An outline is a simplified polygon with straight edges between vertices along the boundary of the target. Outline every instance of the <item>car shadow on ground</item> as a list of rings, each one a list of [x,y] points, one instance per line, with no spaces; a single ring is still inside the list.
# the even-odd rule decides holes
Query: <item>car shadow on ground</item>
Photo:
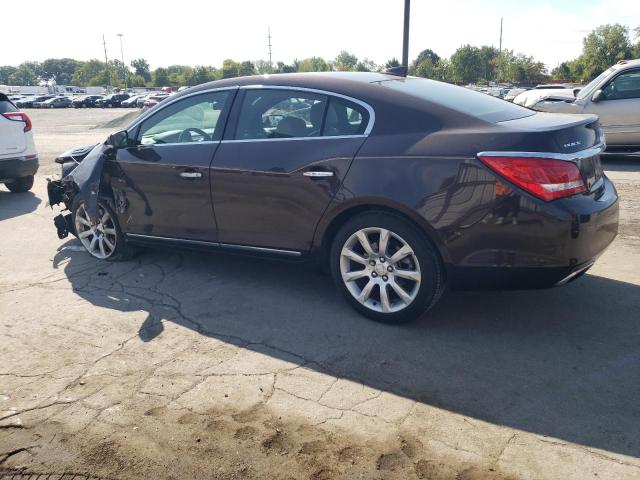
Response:
[[[16,193],[12,193],[0,187],[0,221],[26,214],[36,210],[41,201],[33,192]]]
[[[636,154],[613,154],[609,153],[601,155],[601,160],[602,166],[605,171],[626,172],[635,172],[640,171],[640,152]]]
[[[138,332],[143,341],[152,341],[162,332],[165,321],[174,322],[206,335],[250,349],[270,345],[269,354],[353,381],[477,419],[622,454],[639,456],[640,448],[640,353],[637,342],[640,338],[640,286],[590,275],[562,288],[524,292],[454,292],[446,294],[427,319],[405,326],[390,326],[369,322],[352,311],[334,290],[328,277],[301,265],[230,256],[150,249],[127,263],[98,262],[77,249],[76,240],[65,243],[54,258],[54,268],[63,268],[76,293],[94,305],[121,311],[144,311],[149,314]]]

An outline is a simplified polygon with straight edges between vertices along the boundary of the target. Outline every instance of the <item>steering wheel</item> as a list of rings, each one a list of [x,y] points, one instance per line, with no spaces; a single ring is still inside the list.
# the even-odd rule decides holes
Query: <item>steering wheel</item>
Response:
[[[189,143],[193,142],[193,137],[191,136],[191,132],[195,133],[203,137],[203,141],[209,140],[209,137],[206,132],[198,128],[191,127],[182,131],[179,136],[178,141],[180,143]]]

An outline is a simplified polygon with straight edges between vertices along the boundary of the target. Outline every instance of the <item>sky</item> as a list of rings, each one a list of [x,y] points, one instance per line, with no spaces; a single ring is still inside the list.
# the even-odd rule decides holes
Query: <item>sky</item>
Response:
[[[274,62],[318,56],[332,59],[343,49],[382,64],[392,57],[401,58],[404,0],[192,0],[184,3],[171,1],[171,8],[159,1],[135,0],[82,1],[65,0],[63,9],[51,1],[29,0],[29,9],[39,14],[21,14],[15,17],[21,33],[14,43],[8,41],[10,34],[5,35],[0,50],[0,65],[15,65],[27,60],[41,61],[47,58],[104,59],[102,39],[104,33],[109,58],[121,56],[118,33],[122,34],[124,58],[127,64],[134,58],[144,57],[153,68],[175,64],[221,66],[223,59],[246,60],[268,59],[267,28],[271,28]],[[410,59],[427,47],[446,58],[463,44],[499,46],[500,18],[504,17],[503,48],[531,55],[546,64],[550,70],[563,61],[577,57],[580,53],[584,36],[599,25],[618,22],[633,28],[640,26],[640,0],[485,0],[478,2],[467,0],[413,0],[411,6]],[[20,27],[20,18],[28,23]]]

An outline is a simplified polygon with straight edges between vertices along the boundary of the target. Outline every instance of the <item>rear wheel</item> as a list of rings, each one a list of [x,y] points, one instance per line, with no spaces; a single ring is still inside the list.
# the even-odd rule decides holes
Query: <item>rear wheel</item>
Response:
[[[76,231],[76,235],[88,253],[97,259],[111,261],[120,261],[129,259],[133,253],[133,248],[126,244],[115,214],[104,200],[100,200],[98,206],[97,224],[93,225],[85,208],[85,202],[76,197],[73,206],[73,223]]]
[[[18,193],[25,192],[29,191],[32,187],[34,183],[34,175],[29,176],[21,177],[11,181],[5,182],[5,186],[13,193]]]
[[[443,267],[438,255],[426,237],[409,222],[398,216],[382,212],[357,215],[345,224],[334,237],[330,255],[331,270],[334,281],[347,300],[357,311],[374,320],[389,323],[401,323],[411,321],[420,317],[437,302],[444,289]]]

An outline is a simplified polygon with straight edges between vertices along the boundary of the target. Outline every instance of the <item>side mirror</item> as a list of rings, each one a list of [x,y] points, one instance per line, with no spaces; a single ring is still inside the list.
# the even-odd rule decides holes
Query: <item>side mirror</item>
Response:
[[[116,149],[125,148],[129,145],[129,141],[128,132],[125,130],[111,134],[107,139],[107,143]]]
[[[600,89],[593,94],[592,99],[591,97],[592,102],[596,103],[606,99],[604,92]]]
[[[575,88],[574,87],[573,92],[574,97],[577,97],[578,94],[581,90],[581,88]]]

